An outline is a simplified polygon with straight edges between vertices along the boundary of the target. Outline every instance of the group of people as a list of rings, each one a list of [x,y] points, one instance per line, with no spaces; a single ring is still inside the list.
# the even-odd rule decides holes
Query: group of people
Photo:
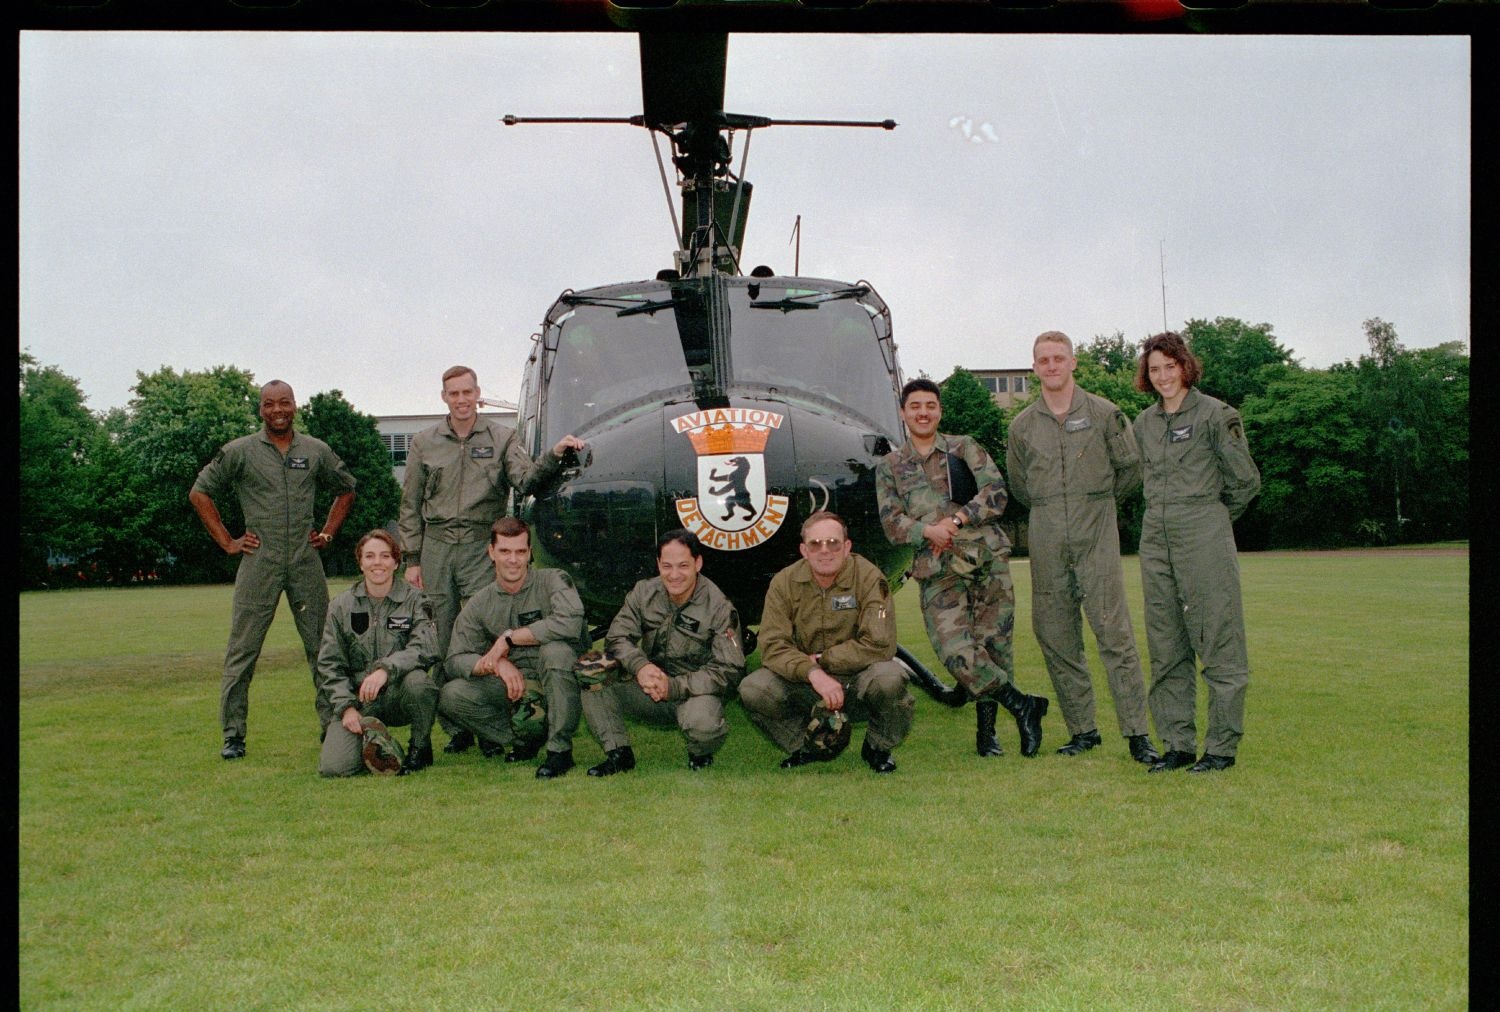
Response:
[[[583,716],[605,756],[587,774],[608,777],[636,766],[625,718],[679,728],[692,771],[709,767],[728,736],[725,703],[737,694],[750,720],[786,753],[782,769],[831,760],[850,742],[850,722],[867,723],[860,755],[877,774],[896,770],[893,754],[911,729],[914,706],[898,651],[894,605],[885,573],[856,553],[845,520],[830,511],[813,512],[800,526],[799,560],[774,576],[766,593],[759,636],[762,666],[747,675],[737,610],[703,571],[703,547],[688,529],[669,530],[656,543],[656,575],[635,585],[608,627],[602,651],[593,651],[582,601],[566,571],[533,566],[529,526],[505,513],[511,492],[542,494],[583,442],[570,434],[534,461],[509,428],[479,415],[480,389],[473,369],[456,365],[442,377],[447,417],[412,439],[397,531],[372,530],[355,547],[362,578],[329,604],[318,550],[332,541],[353,503],[353,478],[328,445],[294,430],[295,395],[281,380],[261,388],[262,431],[227,444],[201,472],[189,497],[211,536],[227,553],[241,555],[221,694],[222,758],[244,757],[249,681],[281,593],[286,594],[313,673],[323,776],[417,771],[433,763],[432,727],[445,729],[448,754],[478,746],[483,755],[521,763],[542,754],[534,775],[549,780],[573,769],[573,738]],[[1051,330],[1035,338],[1033,366],[1042,392],[1011,424],[1006,456],[1008,479],[974,438],[941,433],[940,388],[924,377],[900,391],[907,440],[876,467],[876,486],[882,530],[893,543],[912,545],[925,625],[936,654],[958,683],[951,692],[975,700],[977,755],[1003,755],[994,725],[1002,707],[1015,719],[1023,757],[1039,753],[1048,698],[1020,691],[1013,676],[1011,546],[998,522],[1012,494],[1029,509],[1033,625],[1070,738],[1057,752],[1072,757],[1103,744],[1081,631],[1084,616],[1094,631],[1128,753],[1151,770],[1219,771],[1233,765],[1241,735],[1248,665],[1232,522],[1259,492],[1259,478],[1236,410],[1194,389],[1202,369],[1179,334],[1161,333],[1144,342],[1136,383],[1158,399],[1130,425],[1117,406],[1076,386],[1074,349],[1067,335]],[[1124,590],[1116,509],[1143,486],[1147,506],[1139,551],[1153,679],[1147,693]],[[246,534],[232,537],[213,502],[234,489],[244,510]],[[1198,664],[1209,689],[1208,730],[1200,759],[1194,715]],[[313,496],[320,488],[335,493],[327,519],[313,528]],[[389,737],[389,726],[411,727],[404,753]],[[1151,744],[1147,705],[1165,752]]]

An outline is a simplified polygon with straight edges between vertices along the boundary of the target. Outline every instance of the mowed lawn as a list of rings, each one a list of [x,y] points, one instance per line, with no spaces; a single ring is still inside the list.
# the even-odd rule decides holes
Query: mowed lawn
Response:
[[[20,600],[19,993],[23,1008],[1015,1009],[1464,1008],[1468,1003],[1468,555],[1278,553],[1241,556],[1253,674],[1238,767],[1218,775],[1148,774],[1128,759],[1090,640],[1105,746],[1072,760],[1051,754],[1067,737],[1054,704],[1040,757],[1020,758],[1014,722],[1001,712],[1003,757],[981,760],[973,753],[974,709],[945,710],[918,692],[916,724],[890,777],[871,774],[853,747],[836,763],[781,772],[778,753],[732,704],[730,739],[711,770],[690,774],[676,732],[635,729],[636,771],[600,781],[582,774],[602,754],[581,727],[575,772],[554,783],[470,751],[411,777],[320,781],[311,683],[284,606],[252,687],[247,759],[219,760],[218,691],[230,587],[152,588],[23,594]],[[1053,697],[1030,627],[1028,566],[1016,562],[1018,683]],[[932,664],[912,584],[897,599],[903,641]],[[1143,656],[1138,566],[1125,564]]]

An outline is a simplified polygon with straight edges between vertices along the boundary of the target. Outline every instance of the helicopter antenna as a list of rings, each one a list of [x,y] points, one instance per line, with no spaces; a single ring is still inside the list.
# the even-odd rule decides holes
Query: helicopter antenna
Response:
[[[1166,290],[1164,267],[1164,238],[1160,242],[1162,303],[1163,313],[1163,331],[1165,332],[1169,330],[1167,319]]]
[[[791,238],[795,243],[794,268],[794,276],[800,276],[800,229],[801,215],[798,214],[795,220]]]

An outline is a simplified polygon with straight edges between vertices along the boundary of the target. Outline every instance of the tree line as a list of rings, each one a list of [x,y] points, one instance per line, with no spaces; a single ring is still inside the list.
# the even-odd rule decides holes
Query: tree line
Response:
[[[1377,318],[1364,322],[1369,353],[1326,369],[1304,369],[1276,339],[1271,325],[1221,317],[1189,320],[1182,332],[1205,368],[1199,388],[1239,409],[1263,480],[1261,495],[1235,525],[1238,544],[1245,550],[1394,544],[1468,538],[1468,356],[1460,342],[1407,350],[1391,325]],[[236,565],[208,539],[186,498],[196,474],[223,443],[258,429],[258,387],[248,371],[225,365],[204,371],[138,373],[128,407],[93,413],[76,379],[21,352],[19,430],[21,585],[26,588],[140,581],[213,582],[231,579]],[[299,405],[298,428],[331,444],[359,482],[353,513],[323,557],[330,575],[353,573],[352,546],[359,535],[396,518],[400,492],[373,416],[358,412],[337,389],[315,394]],[[1132,419],[1155,399],[1134,389],[1138,347],[1118,331],[1077,345],[1077,384],[1114,402]],[[1003,467],[1008,424],[1032,397],[1002,411],[974,375],[957,368],[943,383],[944,430],[974,435]],[[1122,548],[1136,549],[1144,507],[1138,496],[1120,512]],[[244,526],[235,502],[218,503],[230,530]],[[1012,502],[1004,520],[1024,524],[1024,511]],[[318,502],[314,515],[325,515],[329,503]]]
[[[1234,527],[1241,550],[1369,546],[1469,538],[1469,356],[1460,341],[1419,349],[1404,348],[1392,325],[1376,317],[1363,323],[1369,353],[1326,369],[1305,369],[1275,337],[1272,325],[1221,317],[1189,320],[1181,332],[1204,367],[1199,389],[1241,410],[1252,454],[1262,475],[1262,492]],[[1139,347],[1118,331],[1077,345],[1076,383],[1084,389],[1113,401],[1132,420],[1156,398],[1134,389]],[[974,375],[958,368],[941,384],[945,430],[973,434],[1002,465],[1008,425],[1038,394],[1035,386],[1028,397],[1002,411]],[[1120,510],[1121,548],[1133,552],[1138,545],[1145,502],[1138,496]],[[1023,526],[1025,511],[1012,501],[1002,521]]]

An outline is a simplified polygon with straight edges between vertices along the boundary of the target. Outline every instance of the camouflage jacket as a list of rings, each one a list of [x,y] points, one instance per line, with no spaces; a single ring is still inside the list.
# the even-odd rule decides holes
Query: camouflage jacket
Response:
[[[562,461],[549,451],[533,463],[513,429],[481,416],[467,438],[457,437],[448,417],[414,437],[407,457],[398,522],[403,551],[416,558],[427,535],[453,540],[486,540],[493,520],[505,514],[511,488],[525,495],[560,472]]]
[[[1148,513],[1172,506],[1220,502],[1227,508],[1231,520],[1239,518],[1260,490],[1260,474],[1250,455],[1239,412],[1218,400],[1190,387],[1177,412],[1168,414],[1159,400],[1138,415],[1132,428],[1144,464],[1144,490]]]
[[[320,490],[338,495],[355,490],[355,479],[337,454],[323,441],[296,431],[285,456],[270,440],[264,430],[228,442],[199,473],[192,488],[216,500],[234,490],[238,495],[247,531],[254,531],[262,541],[262,548],[255,554],[318,555],[308,543],[308,536],[314,529],[314,498]]]
[[[374,599],[367,594],[363,578],[331,601],[317,659],[318,682],[333,706],[335,715],[341,716],[348,707],[356,705],[359,686],[370,672],[383,668],[389,675],[388,687],[398,685],[409,672],[428,668],[440,659],[431,606],[422,593],[397,576],[387,597]]]
[[[692,596],[681,607],[673,603],[659,576],[638,582],[628,595],[606,634],[607,651],[633,676],[648,663],[654,663],[670,677],[669,698],[675,701],[698,695],[726,695],[745,675],[745,661],[740,644],[740,624],[737,611],[715,584],[700,574]]]
[[[831,676],[851,676],[879,661],[892,659],[897,647],[895,614],[886,577],[876,565],[853,553],[845,561],[830,588],[819,587],[808,563],[804,559],[778,572],[773,578],[765,599],[759,637],[763,665],[787,680],[806,682],[813,667],[809,654],[821,654],[820,667]]]
[[[516,593],[507,593],[496,581],[478,592],[464,606],[455,621],[445,664],[450,677],[470,677],[477,662],[507,630],[528,629],[539,643],[567,642],[577,655],[590,647],[583,605],[570,577],[563,570],[547,568],[529,570],[525,581]],[[510,657],[517,666],[533,666],[538,651],[536,646],[516,646]]]
[[[956,567],[986,567],[991,559],[1007,559],[1011,545],[998,524],[1009,497],[998,466],[971,436],[937,434],[933,449],[924,459],[909,441],[882,459],[876,470],[876,487],[880,518],[886,536],[893,544],[917,546],[910,574],[918,579],[927,579]],[[972,472],[979,492],[965,504],[950,500],[946,454],[951,453],[963,459]],[[953,549],[937,554],[922,533],[924,526],[956,514],[963,518]]]

